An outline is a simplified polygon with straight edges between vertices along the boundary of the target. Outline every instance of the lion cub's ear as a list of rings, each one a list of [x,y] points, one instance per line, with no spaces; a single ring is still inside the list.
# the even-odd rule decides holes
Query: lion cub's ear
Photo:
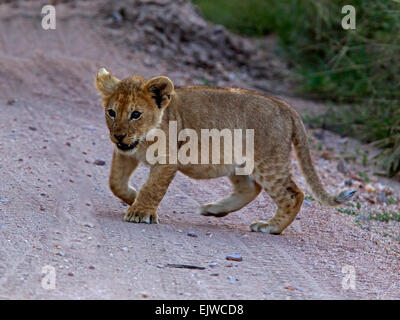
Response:
[[[169,78],[164,76],[153,78],[144,84],[144,91],[149,94],[159,108],[167,107],[171,100],[171,96],[174,90],[174,86],[172,82]]]
[[[116,78],[104,68],[100,68],[97,73],[96,76],[95,84],[97,89],[101,92],[103,96],[109,96],[113,94],[116,88],[116,87],[120,81]]]

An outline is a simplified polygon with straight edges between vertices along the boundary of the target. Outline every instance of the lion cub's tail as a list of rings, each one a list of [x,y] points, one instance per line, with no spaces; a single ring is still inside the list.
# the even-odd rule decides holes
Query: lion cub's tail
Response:
[[[293,131],[292,142],[294,146],[299,163],[306,181],[310,187],[314,196],[323,204],[331,206],[337,206],[347,201],[352,198],[356,191],[345,190],[334,196],[327,194],[313,165],[307,136],[303,123],[297,112],[293,112]]]

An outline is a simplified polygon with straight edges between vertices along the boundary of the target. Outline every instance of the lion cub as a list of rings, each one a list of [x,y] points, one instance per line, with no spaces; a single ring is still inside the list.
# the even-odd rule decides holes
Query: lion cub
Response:
[[[110,139],[115,144],[109,182],[112,193],[130,205],[123,220],[138,223],[158,223],[157,209],[177,171],[196,179],[205,179],[228,176],[233,186],[232,194],[215,202],[200,207],[201,214],[222,217],[245,206],[255,199],[263,188],[278,206],[274,217],[267,221],[258,220],[250,225],[250,230],[274,234],[280,234],[295,219],[305,196],[293,180],[290,171],[290,151],[293,144],[305,178],[316,198],[326,205],[334,206],[344,203],[354,195],[355,191],[344,191],[336,196],[329,195],[324,189],[312,163],[306,132],[301,119],[297,112],[282,100],[247,90],[197,86],[175,88],[170,79],[162,76],[147,80],[139,76],[134,76],[120,81],[105,69],[101,68],[97,73],[95,84],[102,95],[106,121],[110,134]],[[155,142],[145,139],[150,130],[157,128],[165,132],[167,139],[171,120],[176,123],[178,131],[191,129],[200,134],[202,129],[254,129],[253,171],[246,175],[238,175],[234,169],[241,165],[235,162],[218,164],[170,163],[166,154],[166,163],[149,163],[145,152]],[[151,167],[149,177],[138,193],[129,183],[130,177],[141,161]],[[177,143],[177,150],[183,146],[182,141]]]

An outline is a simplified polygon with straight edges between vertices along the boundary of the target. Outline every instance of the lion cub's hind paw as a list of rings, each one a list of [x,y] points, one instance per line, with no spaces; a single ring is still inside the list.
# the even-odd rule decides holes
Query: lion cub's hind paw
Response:
[[[272,223],[268,222],[269,221],[255,220],[250,226],[250,230],[254,232],[261,232],[265,233],[274,234],[276,235],[281,233],[281,232],[280,228]]]
[[[218,206],[211,204],[206,204],[208,205],[204,205],[200,206],[198,210],[201,215],[205,216],[209,216],[218,217],[218,218],[223,217],[229,214],[229,212],[221,212],[221,208]]]

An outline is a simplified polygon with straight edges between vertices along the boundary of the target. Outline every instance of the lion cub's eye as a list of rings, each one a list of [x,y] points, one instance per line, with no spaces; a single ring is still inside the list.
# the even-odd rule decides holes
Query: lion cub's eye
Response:
[[[142,114],[141,112],[137,111],[133,111],[130,118],[132,120],[136,120],[140,118]]]
[[[112,109],[108,109],[107,112],[110,117],[115,118],[116,116],[116,112]]]

